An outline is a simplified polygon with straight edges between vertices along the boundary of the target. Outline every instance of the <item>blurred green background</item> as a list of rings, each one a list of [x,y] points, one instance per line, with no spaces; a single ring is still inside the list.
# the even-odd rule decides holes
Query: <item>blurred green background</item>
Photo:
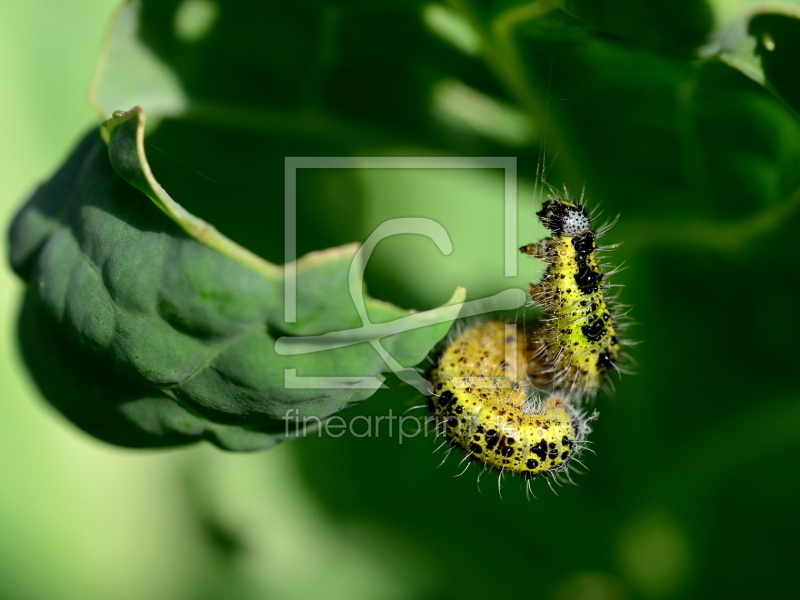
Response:
[[[516,89],[513,56],[503,52],[493,70],[475,55],[475,38],[443,6],[403,2],[249,6],[231,1],[221,8],[220,31],[252,27],[227,46],[223,33],[191,51],[158,33],[178,2],[154,3],[149,45],[179,73],[186,93],[205,102],[191,117],[163,121],[150,138],[149,156],[159,179],[178,201],[271,261],[281,262],[282,192],[283,156],[406,155],[519,156],[520,169],[520,244],[534,236],[533,188],[543,144],[551,183],[581,189],[609,215],[623,215],[606,240],[625,243],[610,258],[629,267],[613,281],[624,284],[621,301],[633,305],[636,375],[622,378],[612,398],[600,395],[588,473],[555,495],[539,481],[530,502],[515,479],[505,478],[502,500],[489,473],[476,485],[477,470],[460,473],[453,457],[442,467],[430,438],[308,438],[253,455],[232,455],[204,446],[166,452],[128,451],[101,444],[77,430],[42,401],[16,351],[15,324],[23,285],[3,266],[0,383],[0,599],[110,598],[474,598],[501,595],[560,599],[713,598],[792,594],[800,523],[800,392],[795,378],[800,325],[793,314],[800,285],[797,250],[800,127],[792,111],[798,22],[788,16],[758,16],[751,23],[763,55],[767,32],[775,45],[763,62],[773,94],[724,62],[688,60],[724,13],[738,3],[684,1],[660,8],[654,3],[571,2],[571,10],[522,27],[519,46],[530,85]],[[447,258],[422,239],[388,239],[376,253],[366,275],[372,296],[422,310],[446,301],[455,285],[466,285],[472,298],[502,290],[501,219],[502,179],[490,170],[468,172],[306,172],[298,183],[301,253],[365,238],[376,225],[392,216],[424,216],[442,221],[456,246]],[[0,4],[1,222],[8,223],[26,196],[64,160],[84,131],[99,121],[83,97],[113,1],[39,2]],[[420,403],[413,392],[392,379],[390,387],[347,413],[382,415]],[[514,6],[513,1],[473,5],[478,24]],[[221,114],[223,101],[249,112]],[[521,283],[535,265],[521,262]],[[240,119],[263,109],[262,121]]]

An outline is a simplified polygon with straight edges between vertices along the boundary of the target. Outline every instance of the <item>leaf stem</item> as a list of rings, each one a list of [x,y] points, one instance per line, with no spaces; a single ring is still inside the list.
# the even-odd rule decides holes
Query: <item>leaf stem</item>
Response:
[[[511,39],[514,29],[523,24],[536,19],[554,10],[563,8],[563,4],[564,0],[534,0],[534,1],[511,8],[501,13],[496,17],[492,26],[492,30],[496,39]]]
[[[463,16],[471,24],[481,38],[483,58],[498,78],[521,105],[540,119],[544,114],[541,100],[532,88],[519,52],[514,40],[514,30],[522,24],[544,15],[558,7],[560,0],[539,0],[507,10],[496,17],[491,27],[491,31],[485,27],[466,0],[449,0],[450,5]]]
[[[555,124],[548,122],[549,112],[547,102],[541,98],[532,84],[515,37],[516,30],[522,25],[563,7],[563,0],[536,0],[509,9],[496,16],[488,28],[483,24],[468,0],[448,0],[449,5],[464,17],[475,30],[481,41],[481,50],[484,61],[518,104],[538,121],[547,123],[549,132],[563,143],[564,139]],[[574,161],[562,147],[560,154],[562,171],[571,178],[577,179],[577,171]]]
[[[662,219],[639,219],[634,222],[630,222],[626,228],[626,249],[664,246],[693,247],[727,253],[738,251],[753,240],[775,229],[800,206],[800,185],[781,203],[765,210],[739,220],[722,224],[715,221],[703,219],[667,222]]]

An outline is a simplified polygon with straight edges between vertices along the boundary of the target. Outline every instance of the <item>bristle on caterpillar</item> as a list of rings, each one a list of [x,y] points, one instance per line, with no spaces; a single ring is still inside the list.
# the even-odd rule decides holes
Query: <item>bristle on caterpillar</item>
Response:
[[[567,469],[570,462],[579,452],[589,431],[586,419],[571,406],[567,397],[557,393],[541,399],[532,393],[531,376],[536,377],[536,361],[532,359],[527,333],[522,329],[499,320],[490,320],[470,326],[448,344],[429,374],[434,391],[428,402],[440,433],[454,445],[464,450],[472,459],[499,470],[518,473],[528,478],[540,475],[551,475]]]
[[[531,300],[545,309],[546,317],[541,327],[530,341],[550,368],[553,388],[577,394],[594,393],[617,365],[621,351],[614,311],[604,294],[604,275],[596,257],[597,247],[596,240],[604,232],[593,231],[591,216],[583,205],[570,199],[565,189],[565,196],[550,196],[537,214],[541,222],[550,232],[550,237],[520,249],[523,253],[535,256],[547,263],[547,268],[541,280],[530,285]]]

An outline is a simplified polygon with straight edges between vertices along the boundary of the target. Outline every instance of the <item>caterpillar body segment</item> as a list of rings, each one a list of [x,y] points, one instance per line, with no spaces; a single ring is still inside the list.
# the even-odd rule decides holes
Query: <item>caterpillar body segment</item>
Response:
[[[568,398],[557,394],[541,397],[534,393],[529,373],[531,362],[531,350],[525,340],[527,336],[520,328],[520,336],[516,332],[517,328],[502,321],[490,320],[469,327],[450,343],[429,374],[435,393],[429,399],[429,406],[440,432],[453,445],[461,448],[472,458],[498,470],[518,473],[528,478],[554,474],[565,469],[580,450],[589,431],[586,419],[571,406]]]
[[[579,394],[584,393],[593,394],[616,367],[621,350],[614,309],[605,295],[604,275],[597,259],[597,239],[600,234],[591,229],[591,216],[582,205],[571,201],[568,197],[550,197],[537,214],[542,223],[551,233],[550,237],[521,248],[521,252],[534,256],[547,263],[547,268],[541,280],[530,285],[531,299],[545,310],[546,316],[541,328],[534,334],[530,342],[549,367],[552,388]]]

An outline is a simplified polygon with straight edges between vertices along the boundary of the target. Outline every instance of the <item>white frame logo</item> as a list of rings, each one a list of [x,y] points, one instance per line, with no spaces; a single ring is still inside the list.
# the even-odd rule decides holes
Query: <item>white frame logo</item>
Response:
[[[285,311],[284,318],[287,323],[295,323],[297,318],[297,169],[504,169],[504,277],[517,276],[518,243],[517,237],[517,157],[285,157]],[[436,315],[428,321],[421,321],[417,317],[409,327],[409,316],[386,323],[373,324],[369,321],[363,299],[363,274],[372,252],[381,240],[399,234],[414,234],[429,237],[443,254],[449,255],[453,248],[449,235],[440,223],[426,218],[399,218],[386,221],[378,226],[359,249],[351,264],[348,285],[351,298],[362,322],[361,328],[315,336],[278,338],[275,350],[279,355],[297,355],[337,348],[359,343],[370,343],[379,355],[396,376],[427,396],[432,393],[430,385],[416,369],[403,367],[381,345],[382,338],[418,327],[423,327],[450,320]],[[284,386],[296,389],[320,389],[365,388],[374,390],[384,386],[381,377],[315,377],[297,376],[296,369],[286,368]],[[526,294],[518,288],[511,288],[489,297],[462,303],[459,318],[475,316],[498,310],[511,310],[521,307],[526,301]],[[496,378],[486,378],[485,385],[496,385]],[[473,387],[481,387],[480,377],[474,377]],[[514,349],[506,347],[506,355],[514,356]]]

